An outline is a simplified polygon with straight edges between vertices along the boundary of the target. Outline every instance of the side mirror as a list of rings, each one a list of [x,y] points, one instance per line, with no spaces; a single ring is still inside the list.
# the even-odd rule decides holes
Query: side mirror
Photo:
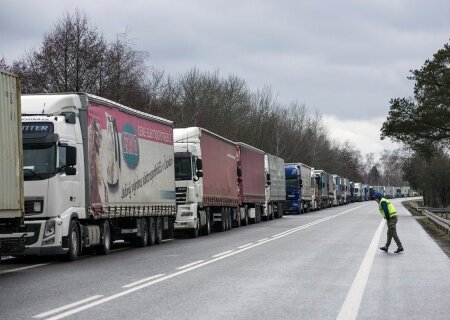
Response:
[[[203,177],[203,172],[202,171],[198,171],[197,170],[196,175],[198,178]]]
[[[198,171],[201,171],[202,169],[202,161],[201,159],[197,159],[196,162],[196,167]]]
[[[67,146],[66,149],[66,166],[72,166],[76,165],[76,147],[71,146]]]

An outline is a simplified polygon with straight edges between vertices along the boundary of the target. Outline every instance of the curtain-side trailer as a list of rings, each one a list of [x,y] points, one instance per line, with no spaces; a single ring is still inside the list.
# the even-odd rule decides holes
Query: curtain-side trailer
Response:
[[[238,178],[239,202],[241,210],[239,220],[245,219],[244,216],[248,216],[250,222],[257,223],[261,221],[265,202],[265,183],[266,178],[264,164],[264,151],[260,150],[256,148],[241,142],[237,142]]]

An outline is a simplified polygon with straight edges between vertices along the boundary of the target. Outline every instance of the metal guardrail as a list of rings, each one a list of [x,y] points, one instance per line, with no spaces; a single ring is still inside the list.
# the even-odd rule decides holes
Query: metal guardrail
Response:
[[[448,231],[446,232],[450,232],[450,220],[448,220],[447,216],[446,218],[443,218],[432,212],[428,210],[423,210],[422,212],[430,219],[435,223]],[[445,214],[447,215],[447,211]]]
[[[418,211],[421,211],[425,216],[431,220],[436,224],[445,229],[450,233],[450,219],[449,221],[450,213],[450,208],[439,208],[421,207],[417,204],[410,204],[411,207]]]

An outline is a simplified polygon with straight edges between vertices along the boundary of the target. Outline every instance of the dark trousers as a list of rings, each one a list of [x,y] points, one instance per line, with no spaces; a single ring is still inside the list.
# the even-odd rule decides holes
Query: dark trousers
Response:
[[[387,236],[386,247],[387,249],[390,245],[392,239],[393,237],[398,247],[402,247],[402,244],[397,234],[396,228],[397,220],[398,222],[398,217],[396,216],[394,216],[387,220],[388,231],[387,229]]]

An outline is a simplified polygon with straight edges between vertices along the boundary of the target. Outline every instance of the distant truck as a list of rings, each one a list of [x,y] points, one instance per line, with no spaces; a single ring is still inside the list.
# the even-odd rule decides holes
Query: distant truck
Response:
[[[363,201],[363,198],[364,190],[361,183],[355,182],[353,185],[354,190],[353,199],[355,202],[359,202]]]
[[[353,188],[349,179],[345,178],[343,178],[343,191],[342,195],[344,204],[348,204],[352,202]]]
[[[69,260],[76,260],[82,251],[89,248],[101,254],[109,254],[113,240],[124,239],[137,246],[145,246],[160,243],[164,236],[171,236],[176,213],[173,157],[173,127],[171,121],[156,117],[90,94],[75,93],[69,94],[22,95],[22,126],[24,155],[25,205],[25,221],[28,231],[34,235],[27,238],[25,254],[36,255],[66,255]]]
[[[312,207],[312,203],[313,189],[311,185],[311,174],[314,169],[302,163],[285,163],[286,187],[286,200],[287,200],[285,212],[296,213],[296,214],[309,212]]]
[[[363,201],[368,201],[370,196],[369,191],[369,185],[366,184],[362,184],[363,194]]]
[[[239,193],[239,198],[240,214],[238,218],[233,220],[239,225],[240,225],[242,219],[246,225],[249,221],[253,223],[257,223],[261,222],[266,200],[266,181],[264,151],[260,150],[256,148],[241,142],[237,142],[238,187]]]
[[[175,231],[188,231],[192,237],[196,237],[200,234],[209,235],[213,226],[219,231],[225,231],[230,230],[234,219],[239,226],[241,222],[239,212],[238,173],[237,148],[236,143],[200,127],[174,128],[175,173],[177,208],[177,215],[175,223]],[[262,167],[262,187],[264,192],[264,161]],[[244,224],[248,223],[248,212],[244,212]]]
[[[24,223],[24,198],[23,175],[22,169],[23,165],[22,142],[21,107],[20,100],[20,82],[17,76],[7,72],[0,70],[0,143],[1,147],[0,156],[0,180],[1,184],[0,201],[0,256],[23,254],[25,247],[25,238],[27,235]]]
[[[341,177],[337,175],[333,175],[334,183],[335,183],[334,190],[334,201],[333,205],[336,206],[341,205],[342,203],[342,186]]]
[[[315,184],[316,188],[315,191],[318,209],[323,209],[329,207],[330,207],[329,192],[329,174],[323,170],[314,170],[314,174]]]
[[[284,206],[286,199],[286,185],[284,163],[284,159],[265,153],[265,159],[266,187],[266,195],[263,216],[265,219],[282,218],[283,214]]]

